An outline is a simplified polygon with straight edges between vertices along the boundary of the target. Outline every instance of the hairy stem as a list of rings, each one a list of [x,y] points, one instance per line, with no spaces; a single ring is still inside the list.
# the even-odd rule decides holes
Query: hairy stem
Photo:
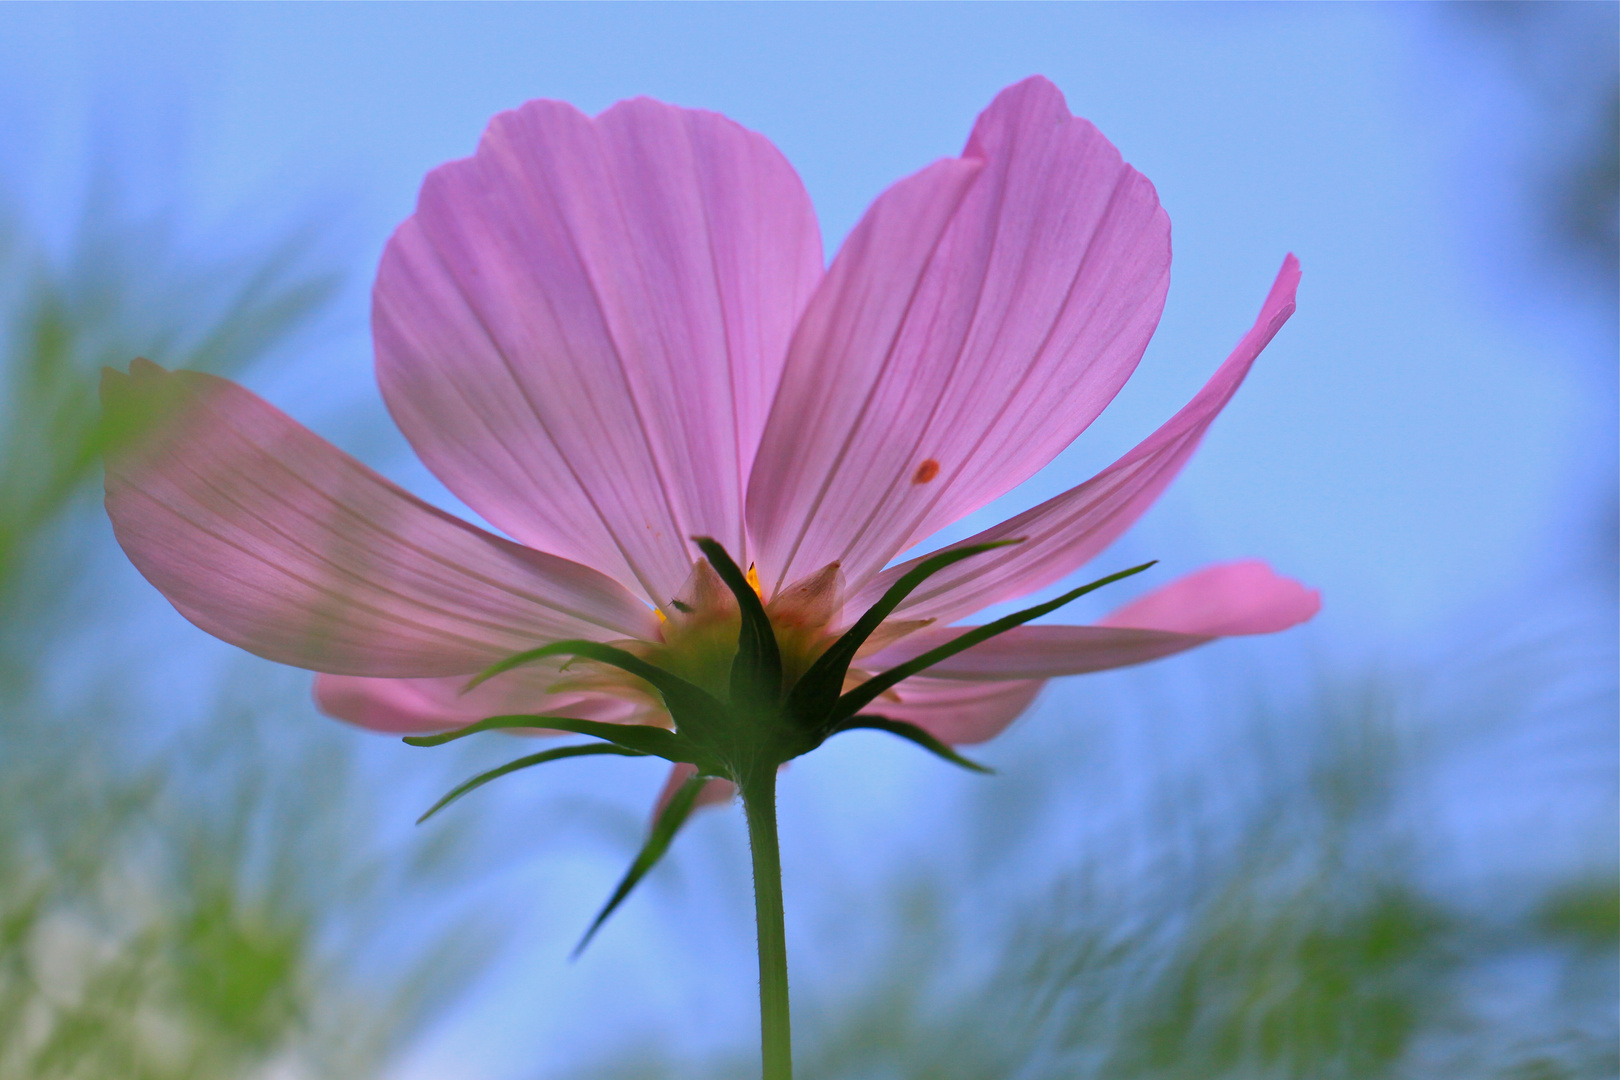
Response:
[[[776,769],[773,764],[762,764],[741,779],[740,786],[748,825],[754,877],[759,958],[763,1080],[791,1080],[792,1072],[787,966],[780,860],[775,807]]]

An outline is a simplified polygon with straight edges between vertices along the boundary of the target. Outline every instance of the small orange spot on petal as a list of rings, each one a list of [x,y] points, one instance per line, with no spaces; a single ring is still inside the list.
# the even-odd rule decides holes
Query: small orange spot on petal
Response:
[[[923,461],[918,467],[912,478],[913,484],[924,484],[934,479],[940,471],[940,465],[938,461],[930,458]]]

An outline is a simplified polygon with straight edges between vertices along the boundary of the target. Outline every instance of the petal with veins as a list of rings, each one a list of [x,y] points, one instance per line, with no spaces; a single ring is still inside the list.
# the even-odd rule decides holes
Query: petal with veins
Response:
[[[743,489],[796,320],[823,272],[819,230],[801,181],[770,142],[720,116],[639,99],[618,104],[594,120],[561,102],[536,101],[495,117],[473,157],[440,167],[424,183],[416,213],[399,228],[384,253],[373,298],[378,379],[393,416],[425,463],[468,505],[520,541],[603,570],[662,605],[683,584],[693,560],[689,535],[711,534],[744,560]]]
[[[1310,619],[1320,609],[1320,593],[1275,573],[1259,559],[1208,566],[1132,601],[1091,626],[1031,624],[1015,627],[928,668],[928,677],[952,680],[997,680],[1011,678],[1048,678],[1106,670],[1155,660],[1227,636],[1278,632]],[[923,629],[862,662],[866,669],[879,672],[910,660],[959,636],[973,627],[954,626]]]
[[[463,695],[466,676],[422,679],[389,679],[323,674],[316,676],[313,690],[316,703],[323,713],[363,728],[390,733],[419,734],[456,729],[491,716],[529,713],[614,722],[640,722],[637,716],[648,708],[627,700],[596,694],[548,694],[544,686],[556,676],[554,670],[541,679],[521,679],[531,671],[526,668],[485,683]]]
[[[1026,594],[1063,578],[1093,558],[1137,520],[1171,482],[1195,450],[1209,426],[1237,390],[1254,361],[1293,312],[1299,273],[1298,261],[1289,254],[1254,325],[1206,385],[1182,410],[1131,451],[1092,479],[1021,514],[949,547],[959,547],[1021,537],[1023,542],[966,559],[934,575],[900,605],[897,615],[953,621],[995,602]],[[867,584],[850,603],[856,611],[875,602],[889,586],[925,556],[892,567]]]
[[[937,680],[998,680],[1014,678],[1047,678],[1100,671],[1158,659],[1210,641],[1212,637],[1144,629],[1098,626],[1028,625],[1017,627],[927,668],[927,676]],[[886,670],[951,641],[973,627],[955,626],[926,629],[863,661],[863,667],[874,672]]]
[[[1272,571],[1264,561],[1251,559],[1209,566],[1151,592],[1119,608],[1100,621],[1100,626],[1142,628],[1197,635],[1220,636],[1275,633],[1311,619],[1321,608],[1320,592]]]
[[[1041,468],[1095,419],[1133,371],[1160,316],[1169,274],[1169,226],[1152,187],[1090,123],[1070,115],[1057,88],[1037,77],[1003,91],[979,119],[961,158],[942,161],[897,184],[877,200],[843,246],[794,338],[781,386],[750,481],[748,515],[768,591],[837,559],[857,589],[899,551],[1009,490]]]
[[[254,395],[227,380],[136,361],[127,376],[108,370],[102,391],[109,413],[137,419],[159,405],[171,411],[160,431],[107,457],[105,503],[119,541],[136,567],[192,622],[217,637],[272,660],[331,673],[392,677],[470,674],[514,652],[561,638],[655,638],[654,615],[622,586],[595,570],[505,541],[415,499]]]

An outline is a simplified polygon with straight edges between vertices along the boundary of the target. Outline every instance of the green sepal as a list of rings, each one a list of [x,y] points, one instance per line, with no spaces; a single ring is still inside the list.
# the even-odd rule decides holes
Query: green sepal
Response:
[[[881,730],[911,741],[952,764],[982,774],[993,774],[994,770],[973,761],[959,754],[948,745],[917,725],[870,714],[859,714],[839,724],[838,732],[861,729]]]
[[[665,853],[679,828],[690,814],[703,787],[710,778],[699,775],[690,778],[678,789],[656,820],[642,848],[611,896],[571,954],[571,960],[579,956],[605,921]]]
[[[521,666],[557,655],[579,656],[621,669],[648,682],[662,695],[677,723],[688,717],[717,715],[723,708],[714,697],[700,687],[625,650],[598,642],[582,640],[564,640],[510,656],[492,665],[471,679],[461,692],[466,693],[492,677]]]
[[[487,783],[516,771],[547,762],[571,757],[610,754],[633,757],[648,755],[643,752],[611,744],[589,744],[560,747],[526,756],[470,778],[449,791],[415,822],[420,824],[456,800]]]
[[[1024,542],[1022,538],[1014,538],[947,550],[925,559],[904,575],[831,646],[825,651],[797,682],[788,696],[785,713],[801,723],[814,724],[827,715],[837,700],[849,667],[861,646],[902,601],[928,578],[949,566],[966,558],[995,549]]]
[[[660,757],[673,762],[688,762],[691,756],[686,741],[666,728],[653,725],[615,723],[531,714],[515,714],[489,717],[457,730],[433,735],[405,737],[403,741],[412,746],[431,747],[485,731],[518,728],[534,728],[569,732],[594,737],[636,753]]]
[[[731,669],[730,690],[732,700],[774,706],[780,694],[782,679],[782,662],[774,630],[761,600],[747,580],[746,575],[720,544],[710,537],[698,536],[692,538],[736,598],[741,614],[738,647]]]
[[[854,715],[891,687],[954,655],[1040,616],[1055,610],[1092,591],[1155,566],[1155,560],[1102,578],[1063,594],[1053,600],[1023,610],[971,630],[944,644],[913,659],[877,675],[844,694],[837,701],[829,720],[835,728],[846,718]]]

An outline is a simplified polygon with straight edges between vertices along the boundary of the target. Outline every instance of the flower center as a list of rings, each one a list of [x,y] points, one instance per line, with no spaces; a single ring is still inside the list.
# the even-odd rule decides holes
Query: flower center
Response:
[[[659,640],[618,643],[620,647],[725,701],[730,691],[733,663],[737,655],[742,618],[736,597],[706,559],[698,561],[680,593],[657,611],[660,624]],[[745,580],[763,604],[781,660],[782,691],[792,688],[838,637],[844,579],[836,563],[786,587],[766,602],[756,567],[750,565]],[[668,724],[670,719],[659,694],[645,681],[617,668],[584,661],[572,664],[552,690],[588,690],[637,702],[644,710],[637,722]],[[926,623],[897,621],[885,625],[873,638],[871,651]],[[845,685],[855,685],[869,676],[866,670],[851,668]]]
[[[737,649],[742,617],[735,597],[706,560],[698,561],[680,595],[661,613],[661,642],[649,643],[637,651],[644,659],[678,675],[724,699]],[[842,576],[836,563],[786,588],[764,605],[781,658],[784,689],[794,684],[836,638],[832,624],[841,609]],[[765,601],[756,567],[750,565],[746,575],[747,583],[761,600]]]

